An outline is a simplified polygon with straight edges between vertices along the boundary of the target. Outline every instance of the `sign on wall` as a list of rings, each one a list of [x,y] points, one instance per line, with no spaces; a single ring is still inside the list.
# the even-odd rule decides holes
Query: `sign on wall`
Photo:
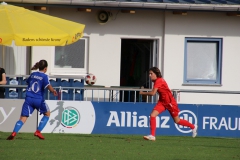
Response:
[[[150,134],[149,123],[149,116],[155,104],[141,103],[98,103],[92,102],[94,106],[96,114],[96,123],[94,129],[92,133],[101,134],[138,134],[145,135]],[[180,110],[179,117],[183,119],[187,120],[192,123],[198,125],[198,136],[205,136],[228,137],[240,137],[240,106],[226,106],[214,105],[202,105],[180,104],[179,106]],[[168,111],[165,111],[157,117],[157,126],[156,135],[168,135],[187,136],[191,136],[192,132],[190,128],[181,126],[174,123]]]
[[[0,99],[0,131],[5,132],[12,132],[16,122],[19,120],[22,108],[22,104],[24,103],[24,100],[20,99],[21,100],[7,99]],[[29,117],[27,121],[23,126],[20,131],[21,132],[34,132],[36,131],[37,115],[37,111],[34,111],[31,117]]]
[[[132,134],[145,135],[150,134],[149,116],[155,104],[149,103],[127,103],[105,102],[75,101],[64,101],[46,100],[51,112],[51,115],[47,124],[43,131],[45,133],[67,133],[90,134]],[[240,137],[240,106],[220,105],[203,105],[179,104],[180,111],[179,116],[181,118],[198,125],[198,136],[231,137]],[[0,100],[0,131],[11,132],[15,124],[19,117],[23,100]],[[157,117],[157,126],[156,135],[163,135],[186,136],[191,136],[192,133],[190,128],[176,125],[167,110]],[[20,132],[34,132],[37,126],[42,117],[35,111],[32,117],[29,118],[27,122],[23,127]],[[38,117],[38,124],[37,122],[37,115]]]
[[[74,133],[91,134],[95,124],[95,111],[93,106],[91,102],[89,101],[59,101],[47,100],[46,102],[48,105],[50,109],[51,113],[49,120],[44,129],[42,132],[45,133]],[[40,115],[38,119],[38,123],[40,122],[43,115]]]

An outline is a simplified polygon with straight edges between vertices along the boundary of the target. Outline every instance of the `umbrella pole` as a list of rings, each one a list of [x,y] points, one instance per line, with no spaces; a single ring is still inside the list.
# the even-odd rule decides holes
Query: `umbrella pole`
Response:
[[[2,67],[5,68],[5,49],[3,44],[2,47]]]

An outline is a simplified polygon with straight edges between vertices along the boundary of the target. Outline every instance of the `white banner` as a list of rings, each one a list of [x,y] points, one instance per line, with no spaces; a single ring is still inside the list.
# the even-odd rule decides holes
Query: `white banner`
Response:
[[[42,132],[43,133],[74,133],[91,134],[95,124],[95,119],[96,119],[94,107],[90,101],[61,101],[45,100],[48,105],[50,109],[51,114],[49,120]],[[42,115],[38,117],[38,123],[40,122],[43,115]]]
[[[24,99],[0,99],[0,131],[7,132],[12,132],[17,121],[19,120],[22,108],[23,102],[24,104]],[[38,111],[34,111],[31,117],[29,117],[27,121],[23,126],[19,132],[34,132],[36,131],[37,115]]]

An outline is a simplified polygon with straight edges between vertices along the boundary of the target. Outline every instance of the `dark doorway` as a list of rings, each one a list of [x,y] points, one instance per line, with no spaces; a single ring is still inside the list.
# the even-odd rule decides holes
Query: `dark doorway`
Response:
[[[156,65],[156,57],[157,51],[156,40],[131,39],[122,39],[121,48],[121,57],[120,86],[122,87],[137,88],[141,88],[139,87],[144,86],[146,88],[150,88],[151,83],[149,81],[148,69],[154,65]],[[134,99],[135,93],[130,93],[124,92],[124,101],[129,101],[131,102],[135,100]],[[137,92],[137,100],[139,96]],[[120,99],[122,99],[122,97],[120,94]],[[130,100],[129,99],[130,96]]]

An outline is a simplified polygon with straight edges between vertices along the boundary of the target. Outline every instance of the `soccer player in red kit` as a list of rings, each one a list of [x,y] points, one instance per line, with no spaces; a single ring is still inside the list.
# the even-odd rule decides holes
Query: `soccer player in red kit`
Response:
[[[158,115],[166,110],[168,110],[173,119],[176,124],[189,127],[192,129],[192,137],[196,137],[197,133],[197,125],[194,125],[187,121],[182,119],[180,119],[178,115],[180,111],[179,109],[176,101],[172,94],[172,93],[168,86],[166,82],[162,77],[160,70],[156,67],[153,67],[149,69],[149,76],[152,81],[154,84],[152,91],[148,92],[139,91],[141,95],[154,96],[157,91],[159,95],[159,99],[156,105],[153,109],[150,115],[150,128],[151,134],[143,137],[146,140],[156,141],[155,135],[156,129],[156,116],[158,116]]]

